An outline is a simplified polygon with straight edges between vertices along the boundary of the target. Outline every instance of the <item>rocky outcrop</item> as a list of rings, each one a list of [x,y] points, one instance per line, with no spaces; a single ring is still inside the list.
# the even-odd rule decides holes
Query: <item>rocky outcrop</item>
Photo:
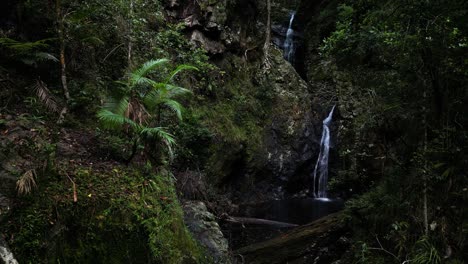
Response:
[[[4,239],[3,238],[1,233],[0,235],[0,262],[1,264],[3,260],[3,263],[8,264],[16,264],[18,263],[15,258],[9,247]],[[11,200],[7,198],[7,197],[0,193],[0,221],[2,221],[4,217],[8,214],[12,207]]]
[[[184,220],[188,228],[201,245],[203,245],[213,258],[215,263],[226,264],[231,263],[228,254],[228,242],[224,237],[214,215],[209,212],[205,204],[200,201],[188,201],[183,204]]]
[[[212,85],[227,94],[225,98],[218,95],[210,109],[203,112],[203,116],[220,115],[219,111],[234,112],[218,118],[211,116],[208,122],[215,123],[211,128],[216,137],[207,171],[208,176],[214,185],[224,185],[228,190],[240,203],[254,199],[258,201],[294,195],[300,192],[304,195],[309,185],[310,177],[318,151],[323,115],[318,104],[314,105],[307,83],[302,79],[291,64],[283,59],[282,51],[272,45],[269,59],[270,67],[266,72],[262,67],[266,11],[265,2],[256,0],[228,1],[230,0],[195,1],[173,0],[166,7],[168,15],[177,21],[185,23],[187,36],[191,41],[208,52],[224,74],[223,79]],[[289,14],[296,6],[285,1],[279,5],[275,4],[272,16],[273,23],[278,25],[289,22]],[[228,122],[233,122],[236,127],[229,127]]]
[[[239,249],[235,253],[242,257],[242,263],[259,264],[303,263],[326,264],[339,260],[349,247],[349,242],[346,236],[345,224],[342,220],[342,214],[336,213],[320,219],[316,221],[288,232],[280,236],[264,242],[252,245]]]
[[[274,177],[278,185],[283,187],[287,193],[294,193],[308,188],[308,178],[311,171],[313,162],[318,152],[318,140],[320,137],[320,132],[318,124],[319,117],[317,113],[313,111],[313,103],[310,96],[307,85],[296,72],[292,66],[282,58],[282,54],[278,52],[272,59],[273,68],[270,73],[269,79],[265,80],[266,84],[272,88],[276,96],[271,116],[271,123],[267,125],[265,136],[265,143],[267,151],[268,162],[266,167]]]

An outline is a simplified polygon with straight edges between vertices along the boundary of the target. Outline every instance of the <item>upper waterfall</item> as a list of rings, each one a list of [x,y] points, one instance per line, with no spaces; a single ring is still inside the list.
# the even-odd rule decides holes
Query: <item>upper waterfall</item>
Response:
[[[284,44],[284,58],[290,62],[293,63],[294,59],[295,48],[293,39],[294,35],[294,29],[293,31],[292,26],[295,16],[296,12],[294,10],[291,14],[289,25],[287,32],[286,37]]]

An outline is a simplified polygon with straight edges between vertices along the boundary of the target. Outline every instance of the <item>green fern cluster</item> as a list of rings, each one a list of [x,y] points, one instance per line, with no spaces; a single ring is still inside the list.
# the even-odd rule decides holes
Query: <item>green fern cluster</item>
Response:
[[[58,62],[58,59],[52,54],[45,51],[49,49],[48,41],[49,42],[56,40],[52,38],[44,39],[32,42],[22,42],[9,38],[0,38],[0,47],[6,49],[7,54],[14,59],[22,62],[27,65],[33,65],[39,62],[47,61]]]
[[[183,106],[177,101],[177,97],[190,93],[190,90],[177,86],[173,84],[174,77],[181,72],[185,70],[198,70],[194,67],[189,65],[180,65],[159,82],[147,77],[159,67],[165,67],[170,60],[164,59],[152,60],[145,63],[139,68],[129,74],[126,81],[118,81],[122,88],[118,96],[110,97],[97,115],[99,119],[105,128],[110,130],[123,131],[137,141],[142,140],[145,142],[150,142],[155,141],[164,143],[171,154],[175,140],[173,135],[169,133],[165,127],[161,126],[160,114],[164,109],[168,109],[174,112],[179,120],[182,120]]]

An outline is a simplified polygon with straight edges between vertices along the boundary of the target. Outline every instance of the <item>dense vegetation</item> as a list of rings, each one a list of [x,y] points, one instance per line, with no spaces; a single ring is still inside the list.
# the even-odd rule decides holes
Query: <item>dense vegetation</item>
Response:
[[[467,5],[465,1],[416,1],[404,2],[363,0],[338,5],[336,28],[324,41],[320,48],[323,56],[336,62],[339,79],[349,83],[340,85],[336,91],[343,117],[343,127],[341,131],[344,144],[340,148],[344,159],[348,164],[334,183],[368,193],[350,201],[348,207],[352,223],[363,242],[355,246],[361,263],[380,263],[393,259],[399,262],[422,263],[461,263],[466,257],[466,245],[467,157],[468,143],[466,107],[468,96],[468,75],[466,54],[468,50]]]
[[[468,143],[468,2],[460,0],[415,0],[406,2],[370,0],[342,1],[275,1],[246,0],[240,1],[91,0],[79,1],[68,0],[32,1],[4,1],[0,10],[0,141],[0,192],[14,200],[14,209],[6,217],[0,212],[0,231],[21,263],[144,263],[208,263],[213,261],[185,228],[179,198],[202,199],[219,215],[232,212],[231,204],[257,199],[284,183],[292,196],[304,191],[307,180],[300,177],[287,181],[285,174],[308,175],[314,149],[301,146],[305,137],[308,143],[320,125],[319,113],[332,104],[337,103],[337,161],[331,171],[330,191],[347,199],[344,220],[352,233],[350,247],[343,255],[344,263],[463,263],[467,261]],[[308,81],[303,81],[275,47],[265,44],[267,18],[277,23],[286,9],[298,8],[298,19],[303,25],[303,57],[295,67]],[[294,156],[298,149],[307,149],[302,159]],[[191,12],[206,14],[201,20],[193,19]],[[2,179],[15,178],[16,189]],[[207,39],[193,37],[201,30]],[[292,167],[291,160],[301,164]]]

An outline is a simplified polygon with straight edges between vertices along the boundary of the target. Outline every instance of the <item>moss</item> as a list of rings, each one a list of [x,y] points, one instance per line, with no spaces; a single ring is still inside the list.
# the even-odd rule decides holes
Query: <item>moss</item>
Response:
[[[235,56],[227,56],[220,67],[227,73],[222,80],[217,80],[212,84],[216,88],[212,99],[203,98],[193,105],[193,115],[200,119],[201,123],[211,131],[213,144],[209,146],[209,156],[206,167],[210,176],[216,183],[220,183],[233,172],[233,164],[241,160],[249,166],[254,166],[254,157],[265,148],[263,140],[265,127],[269,122],[269,117],[271,113],[272,99],[268,92],[271,88],[263,87],[263,84],[257,83],[255,74],[258,68],[256,64],[246,65],[244,61]]]
[[[144,176],[135,168],[111,167],[91,168],[79,167],[73,172],[78,202],[73,202],[73,186],[67,178],[52,174],[42,176],[39,183],[40,189],[29,196],[21,198],[21,204],[1,228],[4,233],[8,235],[13,250],[21,263],[166,263],[208,263],[209,260],[184,226],[181,209],[176,196],[171,178],[163,175],[152,175]]]

